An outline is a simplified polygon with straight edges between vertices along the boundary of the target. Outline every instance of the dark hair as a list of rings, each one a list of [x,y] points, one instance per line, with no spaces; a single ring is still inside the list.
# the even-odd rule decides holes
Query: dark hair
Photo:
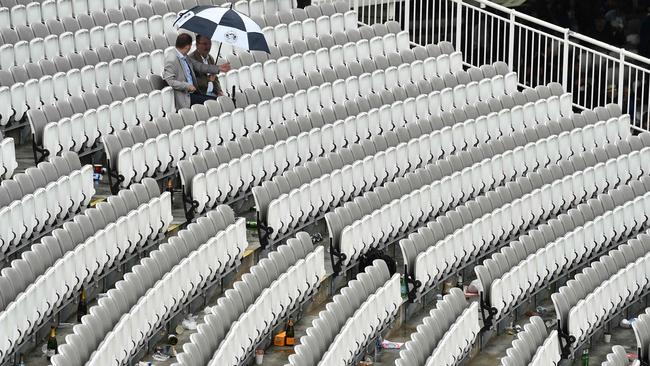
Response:
[[[196,38],[196,42],[199,43],[201,39],[208,39],[209,41],[209,38],[205,36],[198,34],[197,33],[195,40]]]
[[[175,43],[175,47],[179,49],[185,48],[187,46],[192,44],[192,38],[189,34],[183,33],[182,33],[178,35]]]

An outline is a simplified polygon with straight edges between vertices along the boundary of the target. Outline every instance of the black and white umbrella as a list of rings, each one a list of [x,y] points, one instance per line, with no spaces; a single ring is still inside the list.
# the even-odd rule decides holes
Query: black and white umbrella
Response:
[[[188,10],[180,13],[174,23],[177,28],[182,28],[204,36],[209,37],[213,40],[228,44],[243,49],[270,52],[269,48],[263,33],[259,25],[246,15],[232,9],[228,8],[213,6],[196,6]]]

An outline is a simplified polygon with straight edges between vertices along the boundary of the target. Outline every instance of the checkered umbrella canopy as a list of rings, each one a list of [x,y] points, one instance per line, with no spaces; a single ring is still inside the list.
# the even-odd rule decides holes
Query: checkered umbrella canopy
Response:
[[[242,49],[264,51],[270,53],[269,48],[260,26],[247,16],[230,8],[219,7],[215,6],[197,6],[180,13],[174,24],[177,28],[182,28],[204,36],[209,37],[213,40],[225,43]]]

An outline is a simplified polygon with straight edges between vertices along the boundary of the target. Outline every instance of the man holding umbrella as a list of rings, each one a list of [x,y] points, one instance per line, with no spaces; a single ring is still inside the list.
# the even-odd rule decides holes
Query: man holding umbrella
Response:
[[[163,74],[163,78],[174,90],[175,104],[177,109],[184,108],[188,108],[192,105],[197,104],[202,104],[207,100],[217,98],[203,94],[198,91],[197,76],[195,72],[215,75],[219,73],[220,67],[216,65],[205,64],[187,56],[192,46],[192,37],[188,34],[182,33],[177,36],[175,47],[175,52],[171,52],[166,55]]]
[[[211,65],[216,65],[217,62],[210,54],[212,43],[211,38],[197,34],[195,44],[196,48],[189,56],[197,61]],[[197,78],[197,89],[203,94],[220,96],[224,95],[222,88],[215,74],[206,74],[195,71]],[[224,63],[219,65],[221,72],[227,72],[231,69],[228,63]]]
[[[246,50],[270,52],[268,45],[260,26],[247,16],[232,9],[233,1],[229,7],[207,6],[196,6],[180,13],[174,23],[175,28],[182,28],[207,37],[198,37],[197,44],[205,38],[220,42],[216,60],[220,55],[223,42],[233,47]],[[177,57],[166,56],[165,71],[163,78],[175,89],[176,108],[186,107],[192,104],[201,103],[211,98],[202,94],[197,94],[196,78],[193,72],[209,74],[217,74],[220,66],[205,64],[186,56],[191,46],[191,37],[180,34],[177,39],[176,45]],[[234,90],[236,85],[229,86]],[[192,83],[189,83],[190,77],[192,77]],[[225,68],[230,68],[226,63]]]

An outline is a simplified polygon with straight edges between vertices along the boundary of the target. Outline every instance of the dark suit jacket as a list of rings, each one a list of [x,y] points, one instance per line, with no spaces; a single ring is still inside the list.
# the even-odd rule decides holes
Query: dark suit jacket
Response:
[[[203,94],[207,94],[208,79],[207,74],[199,72],[195,70],[196,78],[197,89]],[[188,55],[193,59],[202,63],[203,61],[201,56],[196,50]],[[218,78],[214,81],[213,92],[215,94],[222,91]],[[208,54],[208,65],[216,65],[214,58]]]

